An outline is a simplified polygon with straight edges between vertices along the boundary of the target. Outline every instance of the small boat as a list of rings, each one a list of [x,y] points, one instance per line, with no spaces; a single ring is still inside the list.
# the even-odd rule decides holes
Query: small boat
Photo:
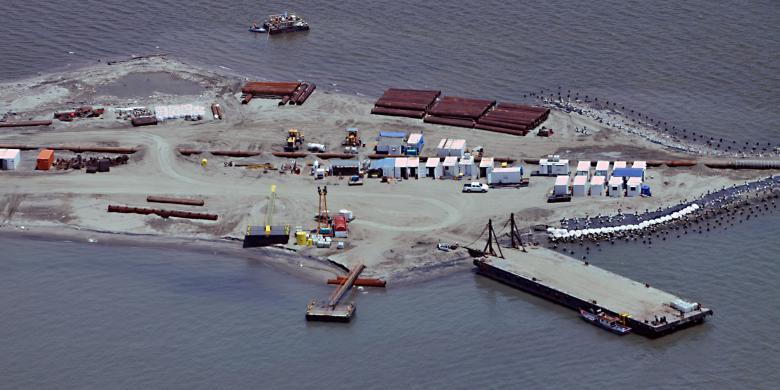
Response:
[[[584,320],[602,328],[610,331],[619,335],[624,335],[631,332],[631,328],[623,325],[621,319],[617,317],[611,316],[603,312],[599,308],[595,311],[588,311],[580,308],[580,314]]]
[[[302,31],[309,31],[310,28],[308,24],[303,18],[291,13],[285,12],[284,14],[276,15],[270,15],[268,19],[263,23],[262,28],[267,31],[269,35],[272,35],[282,33]]]
[[[250,25],[249,31],[251,32],[260,33],[266,33],[267,31],[267,29],[261,26],[259,26],[255,23],[253,23],[251,27]]]

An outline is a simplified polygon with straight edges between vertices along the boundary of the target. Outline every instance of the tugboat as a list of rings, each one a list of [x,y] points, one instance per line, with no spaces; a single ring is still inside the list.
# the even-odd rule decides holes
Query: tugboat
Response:
[[[267,33],[271,35],[281,33],[301,31],[307,31],[310,29],[308,23],[297,15],[285,13],[280,15],[270,15],[268,19],[259,27],[255,22],[248,31],[262,33]]]
[[[580,309],[580,314],[584,320],[604,329],[608,330],[619,335],[624,335],[631,332],[631,328],[623,325],[621,319],[617,317],[611,316],[603,312],[599,308],[595,311],[587,311],[583,309]]]

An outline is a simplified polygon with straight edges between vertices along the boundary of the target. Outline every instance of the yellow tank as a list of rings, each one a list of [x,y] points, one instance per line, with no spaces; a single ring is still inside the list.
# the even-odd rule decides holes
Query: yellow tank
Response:
[[[306,246],[307,244],[308,239],[307,235],[305,231],[299,231],[295,233],[297,246],[298,245],[302,246]]]

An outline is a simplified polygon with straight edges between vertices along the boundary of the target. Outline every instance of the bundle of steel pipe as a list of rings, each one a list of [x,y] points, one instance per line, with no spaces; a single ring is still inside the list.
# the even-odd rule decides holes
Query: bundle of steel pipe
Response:
[[[302,105],[309,98],[316,88],[316,84],[312,83],[307,83],[307,87],[305,91],[300,95],[296,101],[297,106],[298,105]]]
[[[380,287],[386,287],[386,281],[380,279],[374,278],[357,278],[354,283],[355,286]],[[335,285],[339,285],[345,283],[347,279],[345,276],[339,276],[334,279],[328,279],[327,284]]]
[[[390,88],[386,90],[382,96],[377,100],[371,114],[417,118],[422,118],[427,110],[442,92],[437,90],[423,90],[401,89]]]
[[[492,100],[474,99],[449,96],[445,96],[438,101],[428,110],[428,114],[440,117],[444,117],[460,119],[468,119],[475,120],[479,118],[496,103]]]
[[[529,132],[526,130],[520,130],[508,128],[501,126],[493,126],[478,122],[475,124],[474,128],[484,130],[500,133],[519,136],[524,136]]]
[[[197,213],[175,210],[153,209],[132,207],[113,205],[108,205],[108,212],[121,213],[132,213],[136,214],[149,215],[153,214],[165,218],[173,217],[191,219],[199,219],[215,221],[219,218],[214,214]]]
[[[397,109],[376,106],[371,110],[371,114],[380,115],[392,116],[407,117],[411,118],[420,119],[425,115],[425,111],[419,110]]]
[[[29,120],[27,121],[20,121],[4,122],[0,122],[0,128],[15,127],[20,127],[43,126],[50,126],[53,122],[50,120]]]
[[[422,120],[427,123],[446,125],[459,127],[474,128],[474,120],[470,119],[455,118],[449,117],[443,117],[432,115],[428,115]]]
[[[400,89],[391,88],[385,91],[375,104],[378,107],[424,111],[428,109],[435,100],[441,93],[441,91],[433,90],[422,90]]]
[[[254,97],[279,96],[291,95],[300,87],[301,83],[299,82],[248,82],[242,87],[241,92],[247,95],[253,95]]]
[[[476,122],[486,127],[501,128],[511,130],[519,130],[527,132],[542,123],[549,116],[549,109],[544,107],[537,107],[519,104],[507,103],[499,103],[494,109],[487,112]]]
[[[354,155],[356,154],[342,153],[315,153],[316,157],[322,159],[338,158],[339,159],[352,159],[358,156]]]
[[[262,153],[259,151],[243,151],[237,150],[239,151],[221,150],[210,150],[209,153],[216,156],[242,157],[250,157],[259,155]]]
[[[399,155],[383,154],[379,154],[373,153],[375,154],[370,154],[366,156],[367,158],[377,160],[375,159],[394,158],[398,158],[409,157],[405,155]]]
[[[204,206],[206,202],[202,199],[195,199],[179,198],[171,197],[153,196],[149,195],[151,196],[147,196],[147,202],[156,203],[164,203],[185,205],[196,206]]]
[[[666,162],[667,167],[689,167],[697,165],[697,162],[694,160],[671,160]]]
[[[511,122],[506,122],[498,120],[486,119],[480,119],[477,123],[488,126],[499,127],[526,132],[529,130],[529,125],[522,124],[518,124]]]
[[[177,151],[181,154],[187,156],[195,154],[196,155],[202,154],[205,151],[201,150],[186,148],[178,148]]]
[[[274,152],[271,154],[277,157],[290,158],[302,158],[308,156],[308,153],[304,152]]]

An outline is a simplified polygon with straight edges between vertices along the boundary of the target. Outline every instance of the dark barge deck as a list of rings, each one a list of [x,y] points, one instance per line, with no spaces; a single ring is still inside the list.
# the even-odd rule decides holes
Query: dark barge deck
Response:
[[[669,293],[546,249],[532,249],[527,253],[511,250],[503,252],[507,258],[483,257],[473,260],[478,273],[575,310],[584,309],[600,309],[611,315],[629,314],[627,325],[631,327],[635,333],[653,338],[662,336],[690,326],[702,323],[706,316],[714,314],[711,309],[696,305],[695,309],[685,313],[673,307],[671,302],[682,299]],[[667,321],[655,321],[663,316]]]

